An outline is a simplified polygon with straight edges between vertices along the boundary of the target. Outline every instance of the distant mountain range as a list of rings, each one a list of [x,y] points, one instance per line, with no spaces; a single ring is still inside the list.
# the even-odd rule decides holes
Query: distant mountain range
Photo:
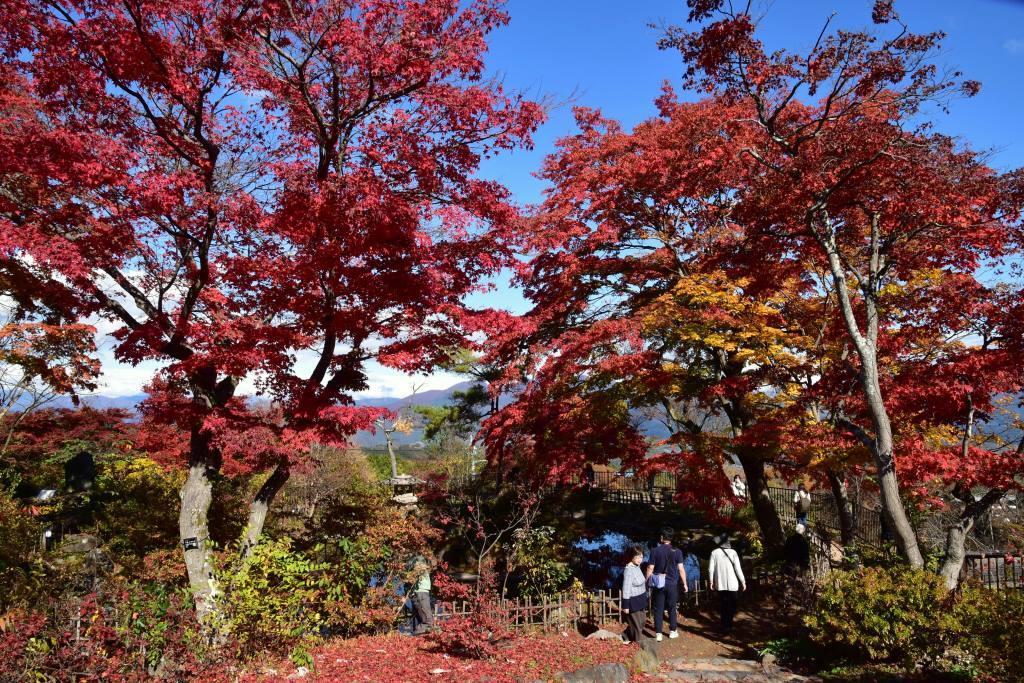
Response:
[[[468,381],[457,383],[445,389],[423,391],[412,395],[397,397],[392,396],[368,397],[356,398],[356,406],[376,406],[396,410],[414,405],[423,405],[437,407],[445,405],[450,402],[454,392],[467,390],[473,383]],[[108,396],[97,394],[80,396],[81,405],[99,410],[112,409],[123,409],[135,413],[138,405],[148,396],[144,393],[121,396]],[[367,432],[358,432],[353,439],[356,445],[364,447],[385,447],[384,435]],[[423,439],[422,427],[418,426],[409,434],[394,433],[393,438],[396,445],[408,447],[422,443]],[[74,405],[70,397],[60,396],[47,407],[73,409]]]
[[[425,391],[403,397],[362,397],[355,400],[358,406],[378,406],[394,410],[414,405],[441,406],[450,403],[453,392],[467,390],[473,383],[467,381],[457,383],[445,389]],[[137,394],[125,396],[107,396],[96,394],[81,397],[81,404],[96,409],[120,408],[134,412],[138,404],[146,398],[146,394]],[[996,414],[991,420],[978,425],[978,432],[999,435],[1006,441],[1014,441],[1020,438],[1020,430],[1014,426],[1014,415],[1008,411]],[[633,413],[641,432],[652,438],[659,439],[667,438],[669,434],[667,427],[660,421],[645,416],[638,410]],[[421,425],[416,424],[412,432],[408,434],[395,433],[393,439],[397,446],[408,448],[422,447],[424,439]],[[385,448],[384,435],[363,431],[353,437],[354,444],[366,448]],[[49,405],[58,408],[74,408],[69,397],[60,397]]]

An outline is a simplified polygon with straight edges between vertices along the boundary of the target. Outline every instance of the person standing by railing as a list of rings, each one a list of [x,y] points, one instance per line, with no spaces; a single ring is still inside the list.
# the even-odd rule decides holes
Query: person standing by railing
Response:
[[[684,592],[698,592],[700,588],[701,573],[700,560],[696,554],[694,540],[686,540],[682,545],[681,550],[683,561],[683,572]]]
[[[413,634],[418,635],[430,632],[433,628],[433,608],[431,604],[431,582],[430,565],[426,558],[418,555],[414,561],[413,569],[416,577],[412,592],[411,599],[414,611],[414,619],[415,623]]]
[[[799,523],[806,527],[808,523],[808,517],[811,506],[811,497],[803,482],[799,482],[798,488],[793,497],[793,503],[798,525]]]

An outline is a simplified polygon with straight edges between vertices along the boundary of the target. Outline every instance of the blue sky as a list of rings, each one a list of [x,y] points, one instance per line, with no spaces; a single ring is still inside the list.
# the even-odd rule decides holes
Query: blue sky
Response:
[[[544,187],[533,175],[558,138],[574,132],[571,105],[595,107],[629,127],[655,114],[653,102],[665,80],[678,85],[683,66],[677,54],[657,50],[656,42],[661,32],[650,25],[680,24],[685,22],[686,9],[684,0],[509,0],[510,24],[492,35],[488,66],[491,73],[502,77],[507,87],[568,104],[555,108],[536,136],[536,148],[488,161],[483,174],[504,182],[522,205],[538,202]],[[991,163],[1001,170],[1024,166],[1024,136],[1019,132],[1024,110],[1024,1],[996,0],[897,0],[896,9],[916,32],[942,30],[948,34],[939,65],[960,69],[966,77],[982,81],[982,92],[975,98],[955,102],[950,114],[937,118],[938,130],[960,137],[977,149],[992,150]],[[761,39],[770,47],[804,48],[812,44],[828,14],[837,12],[833,25],[850,28],[870,26],[871,0],[776,0],[762,3]],[[445,387],[460,379],[443,373],[412,379],[376,365],[369,366],[370,395],[405,395],[415,382],[427,389]],[[119,366],[104,354],[107,383],[102,392],[114,395],[135,393],[150,373]],[[525,311],[526,303],[518,293],[500,281],[493,292],[475,297],[472,303]]]
[[[656,49],[661,30],[650,25],[684,24],[687,12],[684,0],[649,0],[631,3],[614,0],[509,0],[510,24],[493,35],[489,63],[492,73],[503,76],[507,87],[572,103],[556,108],[536,136],[536,149],[489,161],[484,172],[505,183],[522,203],[534,203],[542,199],[543,183],[532,175],[559,138],[575,131],[571,105],[594,107],[628,127],[656,114],[653,102],[665,80],[678,86],[683,68],[678,53]],[[979,96],[954,102],[949,114],[938,115],[937,129],[959,137],[976,149],[993,151],[991,163],[1002,170],[1024,166],[1024,138],[1019,130],[1024,119],[1024,0],[896,0],[896,9],[914,32],[942,30],[947,34],[938,65],[961,70],[965,77],[983,82]],[[777,0],[755,4],[761,18],[759,36],[769,48],[809,48],[831,12],[837,12],[832,25],[852,29],[871,27],[871,0]],[[516,291],[500,284],[494,292],[475,301],[522,312],[528,305]]]

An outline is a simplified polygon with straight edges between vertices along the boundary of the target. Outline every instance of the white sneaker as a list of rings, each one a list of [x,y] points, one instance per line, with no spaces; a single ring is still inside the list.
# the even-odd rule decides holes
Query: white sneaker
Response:
[[[663,636],[662,633],[658,633],[657,635],[656,633],[656,640],[657,642],[661,642],[663,640]]]
[[[673,630],[668,633],[670,639],[674,639],[679,637],[679,633],[675,630]]]

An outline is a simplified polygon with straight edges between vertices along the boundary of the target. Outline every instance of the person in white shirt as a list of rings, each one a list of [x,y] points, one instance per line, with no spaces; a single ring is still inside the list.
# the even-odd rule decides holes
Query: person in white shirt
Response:
[[[732,629],[737,607],[738,591],[747,589],[738,554],[732,549],[729,537],[724,534],[716,538],[718,547],[711,553],[708,572],[711,591],[717,591],[719,597],[721,625],[723,632],[728,633]]]
[[[732,489],[734,496],[742,500],[746,498],[746,485],[737,473],[732,480]]]
[[[798,486],[798,490],[794,493],[793,502],[797,520],[797,524],[801,524],[806,527],[808,523],[808,516],[811,506],[811,498],[802,481]]]

